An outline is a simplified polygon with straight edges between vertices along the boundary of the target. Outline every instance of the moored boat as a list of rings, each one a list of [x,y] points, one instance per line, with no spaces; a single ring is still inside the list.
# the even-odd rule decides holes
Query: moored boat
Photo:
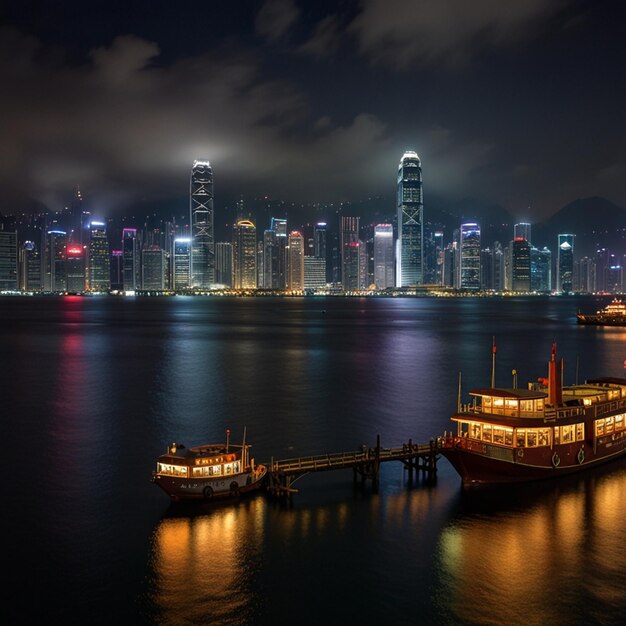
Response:
[[[205,444],[191,447],[187,447],[179,443],[172,443],[168,448],[166,453],[158,457],[156,470],[153,474],[153,481],[171,497],[173,501],[200,499],[210,500],[215,498],[234,497],[257,490],[263,485],[267,472],[267,467],[262,464],[255,464],[254,458],[250,457],[250,444],[244,442],[240,445],[228,444],[228,433],[226,444]]]
[[[626,326],[626,303],[616,298],[605,307],[599,310],[594,314],[587,314],[577,313],[577,319],[578,324],[589,325],[625,326]]]
[[[461,477],[464,485],[521,482],[560,476],[580,471],[621,456],[626,452],[626,379],[609,377],[589,379],[583,384],[562,386],[554,344],[548,370],[548,377],[529,383],[527,389],[492,387],[470,391],[471,403],[459,406],[457,411],[451,418],[456,425],[456,433],[442,438],[440,444],[441,453],[449,460]]]

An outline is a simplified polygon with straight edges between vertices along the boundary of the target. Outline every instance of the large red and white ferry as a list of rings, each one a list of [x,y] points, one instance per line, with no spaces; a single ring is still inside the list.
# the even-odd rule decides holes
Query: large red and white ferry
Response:
[[[560,371],[562,365],[556,361],[556,345],[553,344],[547,377],[528,384],[528,389],[500,388],[492,387],[470,391],[471,403],[459,405],[458,410],[451,418],[456,425],[456,434],[445,435],[440,442],[441,453],[449,460],[461,477],[464,485],[520,482],[560,476],[580,471],[621,456],[626,452],[626,379],[609,377],[589,379],[583,384],[562,386]]]

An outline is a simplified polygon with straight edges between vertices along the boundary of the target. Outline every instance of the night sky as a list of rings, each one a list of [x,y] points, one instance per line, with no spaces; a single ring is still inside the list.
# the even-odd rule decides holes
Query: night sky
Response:
[[[273,0],[235,3],[210,1],[3,2],[0,12],[0,212],[31,198],[56,210],[78,183],[97,214],[121,211],[140,201],[184,206],[193,159],[208,158],[214,169],[216,206],[232,203],[239,194],[302,202],[358,201],[376,195],[393,211],[397,164],[405,149],[416,150],[422,159],[426,212],[430,197],[451,203],[469,197],[501,205],[519,219],[541,220],[576,198],[598,195],[626,207],[626,3],[619,0],[364,0],[360,2]]]

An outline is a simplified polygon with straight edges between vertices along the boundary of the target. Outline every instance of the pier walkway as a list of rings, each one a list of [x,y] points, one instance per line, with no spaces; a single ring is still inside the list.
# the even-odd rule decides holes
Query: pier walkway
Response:
[[[355,483],[360,478],[362,482],[368,479],[372,481],[374,489],[378,489],[380,466],[382,462],[399,461],[408,469],[410,479],[414,472],[421,470],[427,477],[432,479],[436,476],[437,448],[435,441],[424,444],[414,444],[412,440],[397,447],[382,448],[380,444],[380,435],[378,435],[376,446],[371,448],[364,446],[360,450],[325,454],[320,455],[279,460],[272,459],[268,465],[267,490],[273,495],[286,495],[297,493],[298,489],[293,486],[298,479],[310,473],[324,471],[352,469]]]

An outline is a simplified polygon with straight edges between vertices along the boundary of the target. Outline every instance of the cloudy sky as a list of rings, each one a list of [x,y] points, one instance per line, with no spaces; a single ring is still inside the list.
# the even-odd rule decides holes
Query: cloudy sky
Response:
[[[5,0],[0,9],[0,210],[6,210],[15,197],[31,197],[56,209],[76,183],[100,210],[122,210],[138,201],[185,201],[191,164],[195,158],[209,158],[214,168],[216,203],[230,203],[239,193],[296,201],[327,202],[380,196],[393,206],[397,165],[404,150],[415,149],[422,159],[426,209],[429,196],[452,202],[469,197],[500,204],[518,218],[541,219],[575,198],[600,195],[626,207],[626,4],[620,0],[390,0],[337,1],[271,0],[242,2],[146,0],[70,2]]]

